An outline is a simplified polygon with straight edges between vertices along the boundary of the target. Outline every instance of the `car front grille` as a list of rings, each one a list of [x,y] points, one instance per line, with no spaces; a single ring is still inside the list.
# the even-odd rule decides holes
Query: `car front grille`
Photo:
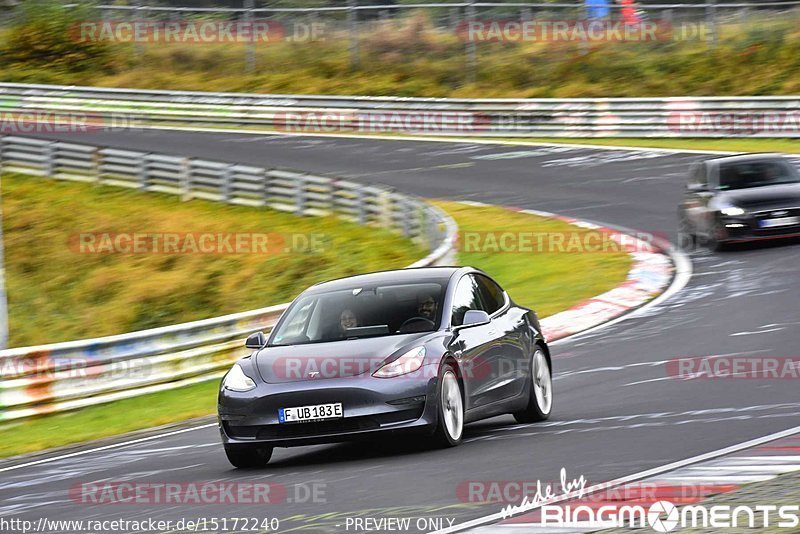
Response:
[[[363,431],[378,429],[381,425],[371,417],[357,417],[355,418],[303,423],[296,423],[269,425],[261,427],[256,436],[258,440],[270,440],[303,437],[322,436],[343,433]]]

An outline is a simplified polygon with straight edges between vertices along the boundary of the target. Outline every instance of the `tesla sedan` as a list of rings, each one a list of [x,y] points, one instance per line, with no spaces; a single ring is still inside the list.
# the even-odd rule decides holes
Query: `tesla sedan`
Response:
[[[690,173],[682,204],[679,209],[681,240],[691,245],[702,239],[712,250],[719,250],[732,242],[800,236],[800,173],[789,160],[780,155],[762,154],[745,155],[711,159],[695,165]]]
[[[515,304],[508,295],[489,275],[473,268],[440,267],[389,271],[355,276],[318,284],[301,293],[284,313],[268,337],[259,331],[250,336],[245,345],[254,352],[236,363],[221,381],[218,404],[220,430],[227,458],[235,467],[255,467],[267,464],[275,447],[287,447],[368,438],[389,433],[417,433],[437,446],[455,446],[461,442],[465,423],[510,412],[520,422],[534,422],[549,418],[553,404],[550,354],[535,312]]]

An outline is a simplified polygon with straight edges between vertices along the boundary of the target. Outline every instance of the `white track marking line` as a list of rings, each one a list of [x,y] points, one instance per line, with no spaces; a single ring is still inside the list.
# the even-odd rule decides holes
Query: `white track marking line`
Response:
[[[772,465],[731,465],[709,466],[688,467],[687,469],[695,471],[706,471],[737,472],[750,472],[758,474],[777,473],[785,473],[800,470],[800,465],[792,465],[774,464]]]
[[[688,256],[670,243],[664,240],[657,240],[655,244],[661,248],[671,259],[675,268],[675,274],[669,287],[662,293],[652,300],[609,321],[554,341],[548,344],[552,346],[562,344],[611,326],[628,319],[635,317],[648,310],[659,305],[672,297],[682,290],[689,282],[693,274],[692,262]],[[617,226],[605,225],[605,226],[630,235],[635,235],[635,231]]]
[[[800,425],[792,428],[738,444],[667,464],[654,468],[618,478],[609,482],[594,485],[581,492],[585,495],[612,488],[620,485],[666,473],[693,464],[740,451],[800,433]],[[579,497],[579,492],[573,492],[545,502],[522,507],[513,514],[507,515],[500,512],[472,520],[440,530],[433,531],[429,534],[448,534],[454,532],[459,532],[471,528],[506,519],[512,516],[538,509],[544,504],[553,504]]]
[[[744,456],[740,457],[738,456],[730,459],[730,461],[736,460],[737,461],[749,462],[758,461],[770,461],[791,462],[795,462],[800,464],[800,456],[780,456],[767,455],[763,456]]]
[[[216,427],[218,423],[211,423],[179,430],[132,440],[89,449],[29,462],[6,467],[0,468],[0,472],[3,472],[20,469],[26,467],[48,463],[64,459],[85,455],[93,452],[97,452],[126,446],[172,436],[196,430],[214,427]]]
[[[137,128],[155,130],[220,133],[288,137],[302,137],[360,139],[391,141],[401,141],[478,144],[487,145],[511,146],[562,147],[578,149],[593,149],[611,151],[657,152],[670,155],[675,154],[734,155],[742,152],[729,151],[685,149],[616,145],[599,145],[574,143],[545,142],[481,139],[476,139],[453,137],[406,136],[393,136],[346,134],[285,132],[269,130],[233,129],[202,127],[158,126],[153,125],[137,125]]]

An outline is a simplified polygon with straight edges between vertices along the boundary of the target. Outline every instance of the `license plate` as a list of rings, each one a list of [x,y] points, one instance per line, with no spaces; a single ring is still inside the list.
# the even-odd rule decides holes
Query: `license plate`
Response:
[[[306,406],[286,408],[280,408],[278,414],[280,423],[303,422],[307,422],[341,418],[343,417],[343,409],[341,403],[332,403],[330,404],[310,405]]]
[[[786,217],[770,219],[760,220],[760,227],[772,227],[789,226],[793,225],[800,224],[800,217]]]

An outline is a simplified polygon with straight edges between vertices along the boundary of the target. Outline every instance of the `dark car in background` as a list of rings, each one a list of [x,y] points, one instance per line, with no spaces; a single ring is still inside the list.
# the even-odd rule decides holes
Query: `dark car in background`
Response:
[[[679,221],[682,240],[692,244],[702,239],[712,250],[720,250],[730,243],[766,239],[800,236],[800,174],[791,161],[781,155],[771,154],[749,154],[711,159],[696,164],[692,167],[679,211]]]
[[[439,446],[454,446],[461,443],[464,423],[512,412],[519,423],[548,419],[553,403],[550,353],[535,313],[514,303],[505,291],[488,275],[474,268],[440,267],[379,272],[316,284],[298,296],[282,316],[268,338],[259,332],[249,336],[246,346],[255,352],[237,362],[222,380],[218,402],[220,430],[227,457],[235,467],[255,467],[268,463],[274,447],[286,447],[367,438],[388,432],[418,432]]]

